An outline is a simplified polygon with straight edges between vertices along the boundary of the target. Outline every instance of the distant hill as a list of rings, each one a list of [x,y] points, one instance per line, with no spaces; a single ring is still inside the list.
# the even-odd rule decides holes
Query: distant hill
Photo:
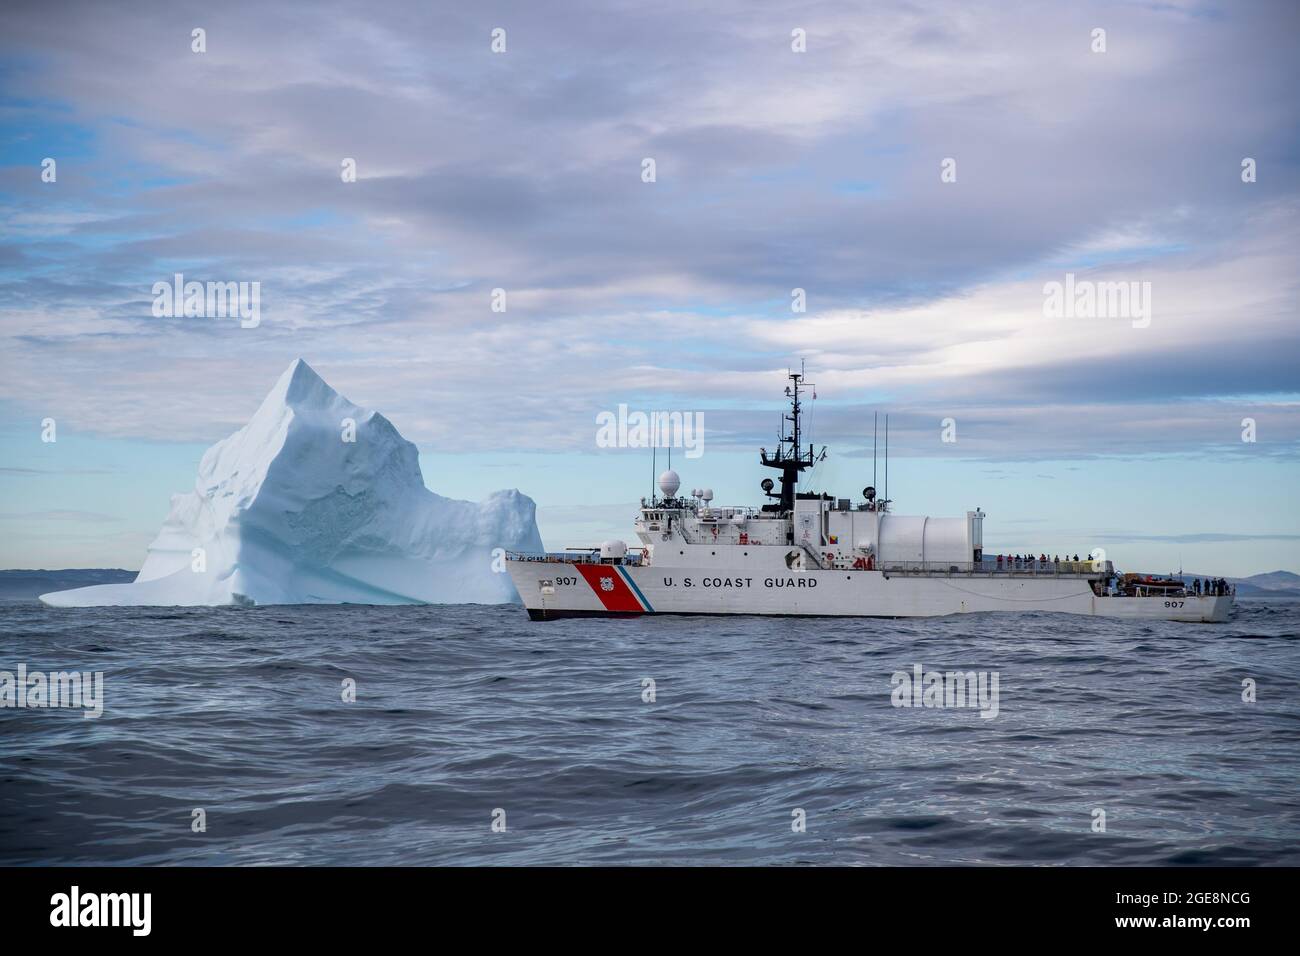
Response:
[[[1278,571],[1262,573],[1243,578],[1225,578],[1228,582],[1236,586],[1238,596],[1300,598],[1300,575],[1287,571]],[[1186,572],[1181,577],[1186,580],[1210,577],[1209,575]]]
[[[1300,591],[1300,575],[1287,571],[1279,571],[1257,574],[1241,580],[1252,587],[1270,591],[1280,590],[1293,591]]]
[[[14,570],[0,570],[0,600],[17,601],[36,601],[40,594],[52,591],[101,584],[120,583],[133,581],[138,572],[119,569],[85,569],[37,570],[18,569]]]

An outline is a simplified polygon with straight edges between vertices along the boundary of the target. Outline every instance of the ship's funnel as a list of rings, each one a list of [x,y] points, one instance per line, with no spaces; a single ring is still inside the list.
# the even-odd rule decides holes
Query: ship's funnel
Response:
[[[670,469],[664,472],[659,476],[658,483],[661,493],[666,497],[670,498],[674,496],[680,487],[680,479],[678,475],[675,471]]]

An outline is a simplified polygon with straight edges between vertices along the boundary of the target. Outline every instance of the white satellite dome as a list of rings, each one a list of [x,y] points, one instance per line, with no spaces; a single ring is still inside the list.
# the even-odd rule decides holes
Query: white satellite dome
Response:
[[[711,488],[703,488],[699,494],[699,497],[707,503],[713,499],[714,495]]]
[[[662,473],[658,479],[658,483],[661,493],[666,497],[670,498],[674,496],[680,487],[680,476],[673,470],[669,469]]]

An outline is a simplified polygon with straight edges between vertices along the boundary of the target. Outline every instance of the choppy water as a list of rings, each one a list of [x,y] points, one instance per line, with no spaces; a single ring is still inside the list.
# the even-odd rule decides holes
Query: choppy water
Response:
[[[0,862],[271,864],[801,863],[1300,864],[1300,602],[1244,601],[1230,625],[1133,624],[1050,615],[908,621],[678,618],[530,623],[521,609],[480,607],[49,610],[30,603],[0,603],[0,670],[103,670],[107,709],[96,721],[72,711],[0,710]],[[918,663],[927,668],[999,672],[999,714],[988,720],[974,711],[893,708],[890,675]],[[1242,703],[1242,678],[1258,682],[1258,702]],[[357,680],[357,702],[342,702],[342,680]],[[1094,808],[1106,810],[1106,833],[1091,833]],[[206,811],[207,832],[191,832],[194,808]],[[792,832],[793,809],[806,811],[807,832]],[[655,702],[643,702],[643,678],[655,680]],[[505,833],[490,829],[497,808],[505,810]]]

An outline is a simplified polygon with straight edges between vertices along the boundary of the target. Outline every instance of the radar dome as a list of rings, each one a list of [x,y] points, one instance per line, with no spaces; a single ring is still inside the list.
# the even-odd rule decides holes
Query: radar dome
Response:
[[[670,469],[664,472],[659,476],[658,483],[661,493],[666,497],[670,498],[674,496],[680,487],[680,479],[678,475],[675,471]]]

